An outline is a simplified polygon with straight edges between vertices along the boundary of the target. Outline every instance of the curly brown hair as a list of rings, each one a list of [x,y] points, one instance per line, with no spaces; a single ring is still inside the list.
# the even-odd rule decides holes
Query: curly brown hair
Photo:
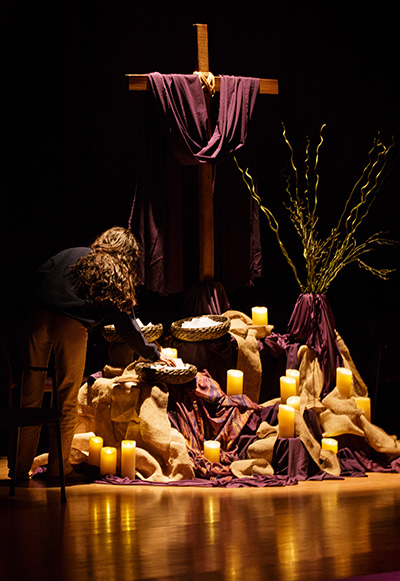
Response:
[[[92,250],[87,256],[81,257],[71,269],[72,280],[78,293],[94,303],[113,303],[120,311],[130,311],[137,302],[135,288],[138,282],[137,267],[139,255],[139,246],[132,232],[124,227],[113,227],[99,235],[90,246]]]

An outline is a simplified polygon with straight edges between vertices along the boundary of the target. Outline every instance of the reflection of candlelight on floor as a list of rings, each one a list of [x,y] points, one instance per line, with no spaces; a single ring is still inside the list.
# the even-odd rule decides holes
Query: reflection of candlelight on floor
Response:
[[[299,579],[299,564],[301,560],[299,552],[299,548],[301,548],[300,541],[298,537],[298,532],[299,524],[296,520],[295,512],[280,515],[276,520],[276,527],[277,545],[279,558],[280,570],[279,578],[286,579]]]
[[[243,560],[242,558],[243,548],[240,543],[240,535],[235,539],[231,533],[230,539],[224,544],[224,574],[223,579],[231,581],[247,577],[243,574],[244,568]],[[248,575],[250,572],[246,565]]]
[[[334,574],[329,578],[348,578],[354,575],[352,561],[355,555],[367,555],[371,549],[371,525],[370,520],[374,512],[365,509],[363,501],[354,506],[354,498],[332,492],[320,497],[321,523],[321,529],[325,538],[321,538],[321,543],[324,543],[326,558],[332,557],[335,569]],[[330,552],[326,553],[326,542],[331,548]],[[353,508],[349,514],[349,505]]]

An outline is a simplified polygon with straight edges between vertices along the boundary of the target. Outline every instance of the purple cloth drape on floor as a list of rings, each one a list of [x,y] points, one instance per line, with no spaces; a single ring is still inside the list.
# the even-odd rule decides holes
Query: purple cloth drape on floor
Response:
[[[198,163],[217,162],[225,158],[244,145],[246,138],[248,125],[255,103],[259,88],[259,79],[248,77],[237,77],[221,75],[220,96],[220,103],[217,123],[212,135],[208,138],[208,116],[206,102],[198,75],[183,75],[169,74],[165,75],[155,72],[148,75],[151,88],[161,113],[161,118],[169,137],[173,151],[182,164],[189,165]]]

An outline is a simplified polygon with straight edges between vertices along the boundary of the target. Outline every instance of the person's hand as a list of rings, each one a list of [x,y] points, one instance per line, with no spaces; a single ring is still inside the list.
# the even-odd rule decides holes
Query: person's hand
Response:
[[[168,356],[160,352],[159,361],[160,361],[167,365],[172,367],[176,367],[176,363],[175,360]]]

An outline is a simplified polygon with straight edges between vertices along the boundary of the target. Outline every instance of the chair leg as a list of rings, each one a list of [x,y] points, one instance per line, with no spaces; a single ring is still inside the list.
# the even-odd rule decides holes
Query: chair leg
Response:
[[[12,435],[12,439],[11,443],[13,447],[12,450],[12,466],[11,464],[12,472],[11,482],[9,494],[11,496],[15,496],[15,492],[17,477],[17,465],[18,455],[19,441],[20,429],[21,428],[17,427]]]
[[[62,445],[61,432],[60,423],[58,420],[55,425],[58,452],[59,464],[60,485],[61,497],[61,503],[66,503],[67,502],[65,486],[65,478],[64,465],[62,449]]]
[[[62,441],[60,421],[59,419],[53,422],[57,443],[57,449],[59,461],[59,474],[60,480],[61,502],[64,503],[67,501],[66,495],[65,478],[64,464],[62,448]],[[16,432],[14,448],[13,452],[14,456],[14,468],[10,490],[10,495],[15,495],[15,490],[17,475],[17,467],[19,444],[19,440],[20,428],[18,428]],[[53,390],[52,407],[56,409],[59,407],[57,386],[56,381],[56,373],[54,369],[52,375]],[[24,369],[44,373],[48,371],[47,367],[29,366]],[[21,396],[22,394],[22,389],[23,377],[22,375],[21,390]]]
[[[62,448],[62,441],[60,421],[58,420],[55,424],[56,433],[59,464],[60,487],[61,491],[61,502],[64,503],[68,500],[66,498],[65,483],[65,479],[64,462]],[[53,397],[52,406],[59,410],[59,403],[57,386],[56,379],[56,371],[54,368],[52,375]]]

